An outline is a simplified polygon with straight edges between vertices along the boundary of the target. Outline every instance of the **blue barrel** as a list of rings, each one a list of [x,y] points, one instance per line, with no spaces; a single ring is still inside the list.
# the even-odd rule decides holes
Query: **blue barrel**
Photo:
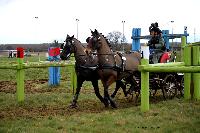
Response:
[[[49,67],[49,82],[48,80],[49,86],[56,86],[60,84],[60,67]],[[48,58],[49,61],[60,61],[60,48],[52,47],[51,46],[48,50],[49,55]]]
[[[53,86],[51,85],[56,86],[60,84],[60,67],[49,67],[49,81],[48,82],[50,86]]]

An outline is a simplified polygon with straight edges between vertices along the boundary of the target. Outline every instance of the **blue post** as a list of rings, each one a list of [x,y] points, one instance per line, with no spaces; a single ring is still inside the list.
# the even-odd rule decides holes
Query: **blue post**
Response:
[[[169,30],[162,30],[162,35],[165,42],[166,48],[169,49],[170,47],[169,39],[168,34],[169,36]]]
[[[141,35],[141,28],[133,28],[132,31],[132,51],[139,51],[140,49],[140,39],[138,38],[133,38],[136,37],[140,37]]]
[[[184,34],[186,37],[186,45],[187,43],[187,36],[189,36],[187,32],[187,26],[184,26]]]
[[[55,86],[60,84],[60,67],[49,67],[49,81],[48,82],[50,86],[54,85]],[[51,61],[60,61],[60,55],[52,54],[52,51],[50,50],[56,49],[54,47],[50,47],[48,50],[49,55],[48,60]]]

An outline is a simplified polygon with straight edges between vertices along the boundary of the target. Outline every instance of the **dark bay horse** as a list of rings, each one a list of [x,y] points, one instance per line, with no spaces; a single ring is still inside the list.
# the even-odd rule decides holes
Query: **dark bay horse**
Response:
[[[138,73],[138,66],[140,63],[141,58],[141,54],[137,52],[132,53],[124,55],[117,53],[113,53],[110,48],[108,43],[105,37],[101,34],[95,29],[95,32],[91,31],[92,35],[91,42],[89,45],[90,48],[92,48],[92,50],[97,50],[97,52],[99,67],[98,72],[100,76],[102,83],[104,87],[104,99],[114,108],[116,108],[116,104],[115,103],[111,98],[108,92],[108,89],[110,85],[114,82],[126,78],[124,79],[128,78],[130,81],[134,75],[134,74]],[[134,79],[131,81],[134,82]]]
[[[75,69],[77,76],[77,85],[76,92],[74,96],[73,100],[70,106],[72,107],[76,107],[78,98],[82,85],[84,81],[91,81],[95,91],[96,96],[99,98],[102,103],[103,103],[107,108],[108,104],[100,94],[98,85],[98,81],[100,78],[97,71],[98,63],[98,59],[96,55],[90,54],[87,52],[86,48],[82,45],[80,41],[75,38],[73,37],[75,36],[70,37],[68,34],[65,41],[65,44],[60,47],[63,49],[63,50],[60,55],[60,56],[62,60],[66,60],[67,59],[69,54],[74,53],[75,58],[76,62],[75,65]],[[126,88],[124,87],[122,82],[117,82],[116,87],[117,88],[122,87],[123,91],[124,89],[124,93],[126,96]]]

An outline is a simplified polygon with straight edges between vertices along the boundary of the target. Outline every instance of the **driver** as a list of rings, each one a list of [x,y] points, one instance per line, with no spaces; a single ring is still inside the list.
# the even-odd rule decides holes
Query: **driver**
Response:
[[[164,41],[162,37],[162,31],[157,27],[159,27],[157,22],[154,23],[153,22],[149,28],[150,35],[152,36],[150,40],[148,41],[148,45],[150,49],[160,49],[164,51],[166,50],[166,48],[164,44]]]

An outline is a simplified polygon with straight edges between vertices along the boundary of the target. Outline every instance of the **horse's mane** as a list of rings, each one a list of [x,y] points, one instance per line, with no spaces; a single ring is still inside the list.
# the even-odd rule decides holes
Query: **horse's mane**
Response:
[[[80,43],[82,47],[86,48],[85,47],[81,42],[82,41],[80,41],[76,38],[74,38],[72,39]]]
[[[74,38],[73,39],[75,40],[80,43],[81,43],[78,39]]]
[[[101,33],[100,34],[106,41],[106,42],[111,49],[111,45],[107,38]]]

